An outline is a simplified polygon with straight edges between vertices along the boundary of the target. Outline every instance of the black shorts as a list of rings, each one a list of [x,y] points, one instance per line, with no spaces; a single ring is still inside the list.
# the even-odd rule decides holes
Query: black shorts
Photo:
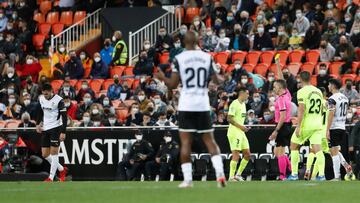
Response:
[[[285,147],[290,145],[291,133],[292,123],[283,123],[283,124],[279,131],[278,132],[275,142],[277,147]]]
[[[182,132],[191,132],[204,133],[213,132],[214,130],[211,119],[210,115],[210,111],[200,112],[193,112],[179,111],[178,120],[179,118],[179,131]]]
[[[346,134],[346,130],[338,129],[332,129],[334,130],[330,130],[330,146],[333,147],[340,146],[342,143],[343,139]]]
[[[51,146],[54,147],[59,147],[60,143],[59,139],[61,132],[61,126],[45,131],[43,131],[41,139],[42,148],[43,147],[47,148]]]

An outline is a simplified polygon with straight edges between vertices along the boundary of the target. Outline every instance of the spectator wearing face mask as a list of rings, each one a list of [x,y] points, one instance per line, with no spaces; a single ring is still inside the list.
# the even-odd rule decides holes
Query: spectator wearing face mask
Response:
[[[297,9],[296,12],[296,19],[293,26],[297,29],[299,36],[304,37],[305,35],[305,34],[310,27],[310,23],[308,19],[304,16],[301,10],[302,9]]]
[[[129,108],[129,113],[126,120],[126,126],[135,126],[139,125],[143,122],[142,118],[143,118],[142,114],[139,109],[139,105],[137,103],[133,103]]]
[[[65,108],[66,108],[68,117],[69,117],[73,120],[76,120],[77,119],[76,115],[77,109],[77,104],[73,103],[69,97],[68,96],[64,96],[66,97],[63,97]]]
[[[234,15],[232,11],[228,11],[227,14],[225,23],[224,27],[229,36],[233,34],[234,30],[234,26],[236,23],[236,21]]]
[[[77,97],[76,95],[76,100],[79,102],[85,95],[86,94],[90,94],[92,99],[96,98],[95,97],[95,94],[93,90],[89,87],[88,81],[84,80],[85,81],[82,81],[81,89],[78,92]]]
[[[322,10],[322,5],[319,3],[318,2],[315,6],[315,10],[314,19],[315,20],[321,24],[323,23],[325,17],[324,14]]]
[[[191,25],[190,26],[190,30],[193,31],[198,34],[201,35],[201,31],[206,28],[205,23],[201,21],[200,17],[199,16],[195,16],[193,19],[193,21]]]
[[[187,26],[184,24],[182,24],[179,31],[175,37],[178,37],[176,38],[180,39],[181,43],[182,48],[183,47],[185,46],[184,42],[184,38],[186,33],[188,30]]]
[[[261,92],[267,94],[268,92],[273,90],[273,84],[275,80],[275,73],[271,71],[268,71],[266,77],[267,79],[264,84],[261,90],[263,91]]]
[[[206,28],[206,34],[203,36],[202,41],[202,49],[209,52],[213,52],[215,50],[216,46],[218,43],[219,37],[217,37],[215,33],[213,31],[211,27],[207,27],[209,28]]]
[[[242,61],[240,59],[236,59],[234,62],[234,68],[232,72],[231,77],[234,82],[232,83],[236,84],[236,83],[241,80],[241,76],[243,75],[247,75],[248,74],[245,68],[242,67]]]
[[[76,92],[74,87],[70,84],[69,80],[65,80],[60,89],[59,90],[58,95],[64,98],[65,97],[69,97],[71,101],[76,99]]]
[[[160,94],[156,94],[150,99],[152,99],[155,105],[155,113],[160,114],[162,112],[166,112],[166,106],[165,102],[162,101],[161,96]]]
[[[352,45],[356,48],[360,48],[360,27],[354,29],[352,35],[351,33],[350,39],[352,43]]]
[[[8,99],[8,104],[4,113],[7,119],[20,119],[22,106],[19,104],[18,104],[16,95],[12,94],[9,94]]]
[[[21,116],[21,123],[19,123],[18,128],[25,128],[32,127],[36,127],[36,124],[33,122],[31,122],[30,115],[28,112],[24,112]]]
[[[2,76],[0,86],[0,90],[2,90],[10,84],[14,84],[16,86],[16,90],[20,89],[20,80],[16,73],[14,68],[12,67],[8,67],[5,74]]]
[[[38,102],[33,102],[32,103],[30,94],[26,94],[23,98],[21,111],[21,115],[26,112],[29,113],[30,117],[30,120],[35,120],[38,112],[37,113],[37,108]]]
[[[255,115],[258,117],[262,117],[263,112],[265,104],[265,103],[261,96],[259,92],[255,92],[252,97],[252,102],[250,104],[252,110],[254,110]]]
[[[355,57],[355,53],[354,48],[348,41],[346,37],[344,35],[340,37],[339,44],[336,48],[335,54],[334,61],[342,61],[346,63],[342,65],[340,70],[340,74],[351,73],[352,67],[352,62],[354,61]]]
[[[267,109],[265,110],[264,110],[262,119],[260,120],[260,124],[275,124],[274,113],[272,112],[268,109]]]
[[[303,38],[300,36],[296,27],[295,26],[292,30],[292,34],[290,38],[289,39],[289,50],[301,50],[302,48]]]
[[[327,29],[325,31],[322,36],[327,38],[329,42],[330,43],[335,46],[339,45],[338,44],[337,37],[338,39],[338,30],[337,23],[333,20],[331,21],[329,21]]]
[[[230,43],[229,45],[229,49],[233,51],[239,51],[237,50],[244,51],[249,51],[250,47],[250,42],[247,36],[241,32],[241,28],[240,24],[235,24],[234,27],[234,31],[231,37]]]
[[[248,75],[246,74],[242,75],[241,74],[240,86],[245,87],[246,87],[246,88],[249,92],[250,95],[254,95],[253,94],[256,90],[256,88],[254,84],[250,82],[249,81]]]
[[[349,100],[351,102],[355,102],[359,100],[360,99],[359,94],[356,90],[357,89],[353,89],[352,86],[353,85],[351,80],[349,79],[347,79],[344,86],[340,89],[340,92],[346,96]]]
[[[63,75],[65,79],[82,79],[82,78],[84,74],[84,69],[80,59],[76,56],[76,52],[73,50],[69,52],[70,59],[67,61],[62,69]]]
[[[321,38],[321,34],[319,24],[317,21],[313,21],[310,23],[310,27],[308,31],[306,32],[305,37],[303,43],[303,48],[306,50],[318,49],[318,48],[320,45]]]
[[[177,37],[174,37],[174,47],[170,49],[169,60],[170,64],[172,62],[176,55],[177,55],[183,52],[184,50],[183,45],[182,47],[181,39]]]
[[[281,24],[278,28],[278,34],[276,40],[276,50],[288,50],[289,44],[289,37],[286,31],[285,32],[285,27],[282,25]]]
[[[154,126],[156,122],[155,121],[152,117],[150,113],[146,111],[143,113],[143,122],[139,125],[144,126]]]
[[[236,15],[237,21],[238,22],[239,22],[242,28],[242,33],[246,35],[250,34],[250,32],[253,26],[253,23],[249,17],[249,13],[245,10],[242,10],[239,15],[238,14]],[[237,17],[238,15],[240,17]]]
[[[76,115],[77,120],[80,120],[83,116],[84,113],[90,110],[90,108],[93,102],[92,99],[91,95],[89,93],[85,93],[84,98],[83,96],[83,101],[80,105],[77,110]]]
[[[8,22],[8,18],[5,16],[4,11],[3,9],[0,9],[0,32],[2,32],[6,30],[6,26]]]
[[[219,32],[219,39],[217,44],[214,50],[215,52],[219,52],[228,51],[230,42],[230,40],[226,35],[225,29],[221,29]]]
[[[110,64],[112,60],[112,55],[114,47],[111,44],[111,40],[108,38],[107,37],[104,41],[104,46],[102,50],[101,48],[100,54],[103,61],[108,65],[110,65]]]
[[[118,120],[115,114],[111,114],[110,113],[109,118],[103,120],[102,122],[103,126],[112,127],[117,126],[121,126],[121,124]]]
[[[64,45],[62,44],[60,44],[56,52],[52,54],[51,58],[52,62],[51,64],[55,65],[54,66],[53,68],[55,69],[54,72],[59,72],[59,70],[61,75],[61,71],[65,64],[69,59],[69,55],[68,55]],[[57,73],[53,73],[55,74]]]
[[[158,120],[155,124],[155,126],[173,126],[174,128],[175,124],[168,120],[167,117],[166,113],[164,112],[160,112],[159,115]]]
[[[40,72],[42,69],[42,67],[38,60],[34,57],[30,55],[29,54],[26,58],[25,64],[16,66],[16,70],[20,72],[21,73],[20,77],[25,78],[29,76],[31,76],[31,77],[35,83],[38,81],[38,77]]]
[[[109,115],[110,117],[110,114],[115,114],[115,109],[112,102],[109,97],[102,95],[99,99],[99,100],[103,107],[105,113],[105,109],[108,109],[110,113]]]
[[[82,51],[79,56],[84,69],[84,78],[88,78],[90,75],[90,71],[91,73],[92,66],[94,62],[93,59],[86,54],[86,52]]]
[[[328,73],[326,64],[320,64],[319,69],[319,74],[317,76],[317,87],[322,87],[326,89],[326,92],[329,92],[328,85],[329,85],[329,81],[331,78],[331,77]]]
[[[155,56],[157,55],[156,50],[155,48],[151,46],[151,44],[149,40],[144,40],[143,44],[142,49],[146,51],[147,55],[147,59],[150,61],[151,61],[156,65],[158,65],[159,62],[157,57]]]
[[[336,51],[334,47],[328,41],[326,37],[323,37],[320,42],[320,48],[319,46],[320,54],[320,61],[323,62],[329,62],[333,61],[335,55],[335,51]]]
[[[31,101],[36,101],[38,100],[39,92],[40,92],[39,89],[39,85],[34,82],[33,81],[31,77],[32,76],[28,76],[26,79],[26,83],[23,90],[25,90],[31,95],[30,98],[31,96]]]
[[[259,123],[259,121],[255,114],[254,110],[251,109],[247,112],[247,116],[245,120],[245,124],[250,125],[255,125]]]
[[[91,73],[90,74],[90,78],[93,79],[107,79],[109,76],[109,68],[107,64],[102,60],[101,55],[97,52],[95,53],[94,54],[94,62],[92,65]]]
[[[161,26],[159,30],[159,32],[156,40],[155,47],[156,51],[159,52],[163,52],[164,49],[169,49],[173,44],[173,40],[171,36],[167,33],[166,28],[167,27]],[[166,45],[169,47],[164,47],[164,45]]]
[[[103,118],[104,114],[104,112],[101,104],[97,103],[93,103],[90,107],[90,115],[92,120],[94,121],[93,117],[94,118],[95,118],[99,117],[100,119],[97,120],[100,121],[101,121],[101,118]]]
[[[116,179],[119,180],[124,181],[138,179],[140,178],[141,174],[139,169],[144,167],[146,162],[152,158],[153,158],[154,152],[154,151],[151,144],[143,138],[143,134],[140,130],[136,130],[134,134],[136,140],[130,148],[129,154],[127,156],[124,160],[119,163],[117,170],[117,175]]]
[[[123,88],[121,84],[120,83],[119,76],[116,74],[113,76],[114,82],[113,84],[109,86],[107,93],[107,96],[112,100],[119,99],[121,95],[120,95]]]
[[[90,113],[86,112],[83,114],[82,121],[79,126],[80,127],[93,127],[94,125],[90,118]]]
[[[126,65],[128,62],[128,48],[123,38],[122,32],[120,31],[115,31],[113,36],[112,39],[112,40],[114,43],[115,44],[112,56],[112,61],[111,63],[117,66],[124,65]]]
[[[148,59],[146,50],[142,50],[139,56],[139,58],[138,63],[137,61],[133,70],[134,75],[138,76],[139,75],[143,75],[152,76],[154,67],[154,65],[153,61]]]
[[[257,31],[254,38],[253,45],[253,49],[256,50],[260,51],[271,50],[274,48],[273,45],[271,37],[269,34],[270,33],[265,33],[264,26],[263,24],[258,24],[257,29]]]
[[[211,14],[211,21],[214,22],[215,22],[216,19],[222,19],[220,20],[225,21],[226,19],[227,13],[227,9],[223,6],[222,6],[220,1],[216,1],[214,2],[214,6],[213,11],[212,9],[210,16]]]

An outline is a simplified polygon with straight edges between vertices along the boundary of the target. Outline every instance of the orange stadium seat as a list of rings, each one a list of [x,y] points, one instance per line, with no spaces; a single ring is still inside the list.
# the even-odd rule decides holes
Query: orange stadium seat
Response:
[[[260,62],[269,66],[271,65],[274,57],[275,52],[273,51],[265,51],[261,53],[260,58]]]
[[[46,21],[47,23],[54,24],[59,22],[59,12],[53,11],[55,12],[50,12],[47,14]]]
[[[291,51],[289,54],[289,58],[290,62],[301,63],[302,59],[302,58],[304,55],[305,51],[301,50],[293,50],[295,51]]]
[[[64,24],[65,26],[69,26],[73,24],[73,12],[71,11],[63,11],[61,14],[60,19],[60,23]]]
[[[332,62],[329,66],[329,70],[330,74],[338,75],[340,74],[340,70],[341,66],[345,63],[343,62]]]
[[[104,81],[103,79],[95,79],[91,80],[89,85],[92,90],[96,93],[99,93],[101,89],[102,85]]]
[[[0,121],[0,128],[5,128],[6,124],[6,121]]]
[[[122,102],[128,107],[132,105],[132,104],[136,102],[135,100],[129,99],[130,100],[126,100]]]
[[[288,68],[290,73],[295,76],[297,75],[300,69],[301,65],[301,63],[291,63],[287,65],[287,69]]]
[[[320,51],[318,50],[308,50],[310,51],[306,51],[305,57],[306,55],[306,60],[307,62],[311,62],[315,64],[318,62],[320,55]]]
[[[42,23],[40,24],[39,24],[38,28],[38,32],[39,34],[43,34],[47,40],[48,37],[49,39],[49,34],[51,30],[51,24],[47,23]]]
[[[268,70],[268,66],[265,64],[257,64],[259,65],[255,66],[255,73],[260,75],[264,77],[265,77]]]
[[[60,33],[64,30],[64,24],[60,23],[54,23],[52,26],[52,32],[54,35],[58,35]]]
[[[169,52],[165,52],[159,55],[159,63],[162,64],[168,64],[169,62]]]
[[[131,66],[129,66],[125,68],[124,73],[125,76],[134,76],[133,69],[135,68]]]
[[[21,122],[20,120],[10,120],[12,121],[8,121],[6,124],[5,128],[13,129],[14,128],[18,128],[18,127]]]
[[[360,48],[356,48],[355,51],[357,59],[358,60],[360,61]]]
[[[358,61],[354,61],[352,64],[352,72],[356,74],[357,69],[360,68],[360,62]]]
[[[104,81],[102,87],[103,85],[102,89],[107,91],[110,85],[112,85],[114,83],[114,79],[108,79]]]
[[[55,93],[59,92],[58,91],[61,87],[64,81],[62,80],[54,80],[51,82],[51,86],[53,87]]]
[[[214,57],[215,62],[221,64],[227,64],[227,61],[229,57],[230,53],[228,52],[224,52],[226,51],[217,53],[216,54]]]
[[[313,86],[317,86],[317,76],[316,75],[312,75],[311,79],[311,83]]]
[[[191,7],[186,9],[185,20],[184,18],[185,23],[190,23],[192,22],[194,17],[197,16],[199,16],[200,12],[199,8],[195,7]]]
[[[74,22],[74,24],[79,22],[86,18],[86,11],[76,11],[74,15],[73,24]],[[81,25],[85,24],[84,23],[84,21],[79,24]]]
[[[121,122],[125,122],[128,115],[128,110],[126,109],[118,109],[120,110],[116,110],[116,113],[118,118]]]
[[[140,83],[140,79],[135,79],[133,84],[133,88],[134,90],[139,87]]]
[[[290,52],[285,50],[280,50],[282,51],[277,51],[277,54],[281,55],[280,56],[280,63],[283,67],[284,66],[287,64],[288,57]]]
[[[352,81],[356,81],[356,75],[354,74],[345,74],[341,76],[342,85],[343,84],[345,84],[346,80],[350,79]]]
[[[254,67],[256,66],[249,64],[243,64],[242,67],[248,72],[252,73],[254,71]]]
[[[70,85],[73,87],[75,87],[76,83],[77,85],[77,80],[75,79],[71,79],[73,80],[69,80]]]
[[[85,68],[84,66],[84,74],[83,78],[89,78],[92,68],[93,67],[89,67]]]
[[[246,56],[246,60],[247,64],[250,64],[256,66],[258,62],[261,52],[259,51],[250,51],[252,52],[248,52],[248,54]]]
[[[232,54],[231,59],[233,64],[235,60],[239,60],[243,63],[247,54],[247,52],[243,51],[237,51],[233,53]]]
[[[39,8],[40,12],[44,14],[45,16],[52,8],[52,2],[47,0],[48,1],[42,1],[39,6]]]
[[[125,80],[127,83],[129,88],[131,88],[134,82],[134,78],[125,78]]]
[[[125,66],[113,66],[110,70],[110,77],[113,78],[113,76],[117,74],[120,78],[122,76],[124,71],[126,68]]]
[[[45,21],[45,15],[39,12],[39,13],[34,14],[33,19],[35,21],[38,23],[44,23]]]
[[[315,64],[311,62],[304,62],[306,63],[302,64],[301,69],[301,71],[306,71],[310,73],[311,74],[313,74],[315,68]]]
[[[43,50],[43,46],[45,39],[45,35],[39,34],[34,34],[32,38],[32,41],[34,46],[36,50]]]
[[[360,76],[357,76],[355,80],[356,80],[356,82],[360,81]]]
[[[276,78],[278,73],[276,64],[272,64],[269,68],[269,71],[273,72],[274,73],[275,73]],[[284,66],[280,64],[280,69],[282,70]]]
[[[230,73],[231,72],[235,69],[234,64],[230,64],[229,67],[228,65],[225,71],[226,72]]]

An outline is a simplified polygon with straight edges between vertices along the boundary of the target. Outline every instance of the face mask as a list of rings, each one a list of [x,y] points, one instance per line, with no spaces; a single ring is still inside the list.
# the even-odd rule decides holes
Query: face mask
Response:
[[[359,30],[354,30],[353,32],[356,36],[360,31]]]
[[[194,25],[197,26],[200,24],[200,21],[194,21]]]
[[[285,32],[279,31],[278,34],[280,36],[285,35]]]
[[[360,18],[360,13],[356,13],[356,16],[359,20]]]
[[[345,22],[350,22],[351,20],[351,18],[347,17],[345,18]]]
[[[141,141],[143,137],[143,135],[135,135],[136,141]]]
[[[13,27],[8,25],[7,28],[7,30],[11,30]]]
[[[99,110],[97,109],[93,109],[92,112],[92,114],[96,114],[94,115],[99,114]]]
[[[12,78],[14,75],[14,73],[9,73],[7,74],[8,78]]]
[[[24,100],[24,105],[27,106],[29,105],[31,101],[27,99],[28,100]]]
[[[151,89],[156,89],[156,84],[150,84],[149,87]]]
[[[271,118],[271,115],[264,115],[264,119],[267,123]]]
[[[148,107],[147,110],[149,112],[153,112],[154,110],[154,108],[152,107]]]
[[[274,106],[270,106],[269,110],[272,112],[276,111],[275,110],[275,107]]]
[[[275,100],[275,97],[269,97],[269,101],[272,102],[276,101]]]
[[[33,63],[33,60],[31,59],[27,59],[26,63],[29,65]]]
[[[24,7],[25,6],[25,2],[21,2],[20,5],[20,7]]]
[[[247,84],[248,80],[249,79],[241,79],[241,83],[243,84]]]
[[[257,21],[262,21],[263,17],[264,16],[258,15],[256,18]]]
[[[319,74],[321,75],[325,75],[327,71],[323,69],[320,69]]]
[[[181,47],[181,43],[174,43],[174,47],[176,48],[180,48]]]
[[[206,33],[207,36],[211,36],[212,35],[212,31],[210,31]]]
[[[150,48],[150,44],[144,44],[144,49],[148,50]]]
[[[0,41],[3,41],[4,37],[3,39],[3,36],[0,36]]]
[[[172,137],[165,136],[164,139],[166,143],[168,143],[172,141]]]
[[[83,90],[87,89],[88,87],[88,85],[83,85],[81,86]]]
[[[296,13],[296,18],[300,19],[302,17],[302,13]]]
[[[138,97],[139,101],[143,101],[145,98],[145,96],[143,95],[139,96]]]
[[[254,100],[255,103],[257,103],[261,101],[262,100],[258,97],[255,97]]]
[[[233,17],[231,16],[227,16],[227,21],[232,21],[233,19]]]
[[[112,36],[112,41],[115,42],[116,41],[116,37],[114,36]]]
[[[83,117],[84,124],[85,123],[89,123],[90,121],[90,117]]]
[[[258,33],[264,33],[264,28],[260,27],[258,28],[257,29]]]
[[[353,115],[352,113],[347,113],[346,117],[348,120],[352,119]]]
[[[99,127],[100,126],[100,122],[98,121],[94,121],[94,125],[95,127]]]
[[[109,104],[109,100],[104,100],[103,103],[104,106],[108,106]]]
[[[86,55],[81,54],[80,57],[81,60],[84,60],[86,57]]]
[[[97,63],[100,62],[101,58],[100,60],[100,57],[96,57],[95,59],[94,57],[94,61]]]
[[[164,44],[163,46],[166,50],[167,48],[168,50],[169,46],[168,44]]]
[[[83,99],[85,104],[87,105],[91,104],[91,98],[85,98]]]
[[[0,18],[3,18],[3,14],[0,14]]]
[[[14,103],[15,105],[15,102],[16,100],[12,98],[7,101],[9,101],[9,105],[12,106]]]
[[[65,92],[69,92],[70,91],[70,87],[65,87],[63,88]]]
[[[329,9],[333,9],[333,4],[327,4],[327,8]]]
[[[275,78],[274,77],[270,77],[268,78],[269,82],[273,82]]]
[[[242,67],[241,66],[240,64],[235,64],[235,66],[234,66],[236,70],[238,70]]]
[[[220,36],[219,37],[222,39],[226,37],[227,36],[223,33],[222,33],[218,35]]]
[[[162,38],[163,37],[166,35],[166,32],[159,32],[159,34]]]
[[[60,49],[59,47],[59,50],[62,54],[65,50],[65,48],[61,47]]]
[[[116,119],[109,119],[109,123],[112,125],[114,125],[116,121]]]
[[[185,35],[187,31],[187,28],[181,28],[180,30],[180,34],[183,35]]]
[[[161,103],[161,99],[154,99],[155,104],[160,104]]]
[[[70,107],[70,102],[65,102],[64,104],[66,108]]]
[[[14,94],[15,90],[13,88],[9,88],[7,91],[8,94],[11,95],[9,94]]]

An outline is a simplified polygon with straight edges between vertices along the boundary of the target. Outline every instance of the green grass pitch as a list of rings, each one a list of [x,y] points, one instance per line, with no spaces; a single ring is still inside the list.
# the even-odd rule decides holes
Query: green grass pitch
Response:
[[[52,183],[36,182],[0,182],[0,194],[2,202],[17,203],[28,203],[32,202],[36,203],[47,202],[45,203],[60,202],[68,203],[72,202],[81,203],[95,202],[106,203],[110,202],[133,203],[235,203],[239,202],[274,203],[284,202],[299,203],[323,203],[337,202],[356,203],[360,202],[360,181],[346,182],[311,182],[307,181],[289,182],[260,182],[258,181],[229,183],[226,188],[220,189],[216,187],[216,182],[211,181],[205,182],[194,182],[194,188],[182,189],[177,188],[178,182],[97,182],[56,182]]]

